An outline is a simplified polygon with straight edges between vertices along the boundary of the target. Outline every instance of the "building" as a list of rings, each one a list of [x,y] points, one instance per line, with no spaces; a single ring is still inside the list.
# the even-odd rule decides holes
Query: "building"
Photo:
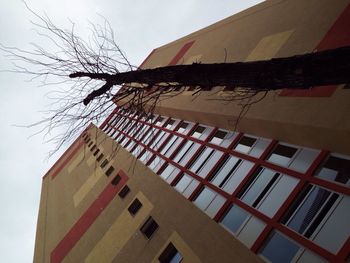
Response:
[[[260,262],[264,260],[274,262],[349,262],[350,258],[350,179],[350,92],[347,85],[338,86],[314,87],[306,91],[284,90],[267,94],[264,99],[251,105],[243,115],[239,103],[231,100],[232,92],[219,86],[194,98],[192,89],[160,102],[151,121],[118,106],[100,128],[91,125],[72,145],[43,178],[42,190],[35,249],[34,262]],[[350,45],[350,0],[269,0],[201,30],[152,51],[141,67],[146,68],[196,62],[248,61],[281,57]]]

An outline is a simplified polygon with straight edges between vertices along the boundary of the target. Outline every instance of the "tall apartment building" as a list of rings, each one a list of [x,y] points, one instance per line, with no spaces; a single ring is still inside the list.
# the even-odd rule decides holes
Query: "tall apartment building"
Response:
[[[268,93],[265,98],[249,107],[242,116],[240,102],[232,100],[232,91],[220,86],[193,96],[193,88],[159,103],[152,119],[146,119],[137,112],[132,112],[118,106],[100,128],[91,124],[71,146],[43,178],[42,191],[37,231],[34,262],[263,262],[349,262],[350,246],[350,102],[350,91],[346,84],[337,86],[312,87],[308,90],[298,91],[286,89]],[[335,48],[350,44],[350,0],[269,0],[201,30],[152,51],[141,67],[145,68],[199,62],[205,63],[261,60]]]

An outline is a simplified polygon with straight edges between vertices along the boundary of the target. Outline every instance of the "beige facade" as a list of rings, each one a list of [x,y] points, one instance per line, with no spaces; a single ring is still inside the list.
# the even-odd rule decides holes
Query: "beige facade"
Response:
[[[61,168],[62,160],[44,177],[41,199],[35,250],[34,262],[155,262],[167,244],[172,241],[184,257],[184,262],[230,262],[234,261],[249,262],[260,262],[262,261],[241,243],[233,238],[230,234],[195,207],[152,172],[122,148],[115,149],[115,142],[98,129],[91,126],[89,132],[91,138],[105,156],[111,161],[103,170],[86,143],[82,143],[82,137],[73,145],[71,151],[77,149],[66,164]],[[81,225],[75,224],[88,208],[98,197],[119,170],[124,171],[128,178],[126,183],[130,189],[129,193],[123,200],[117,195],[73,246],[68,239],[67,244],[71,249],[66,253],[61,261],[53,261],[51,255],[59,243],[71,229],[78,229]],[[139,230],[150,214],[160,226],[149,241]],[[134,198],[139,198],[143,206],[134,217],[127,210]],[[104,174],[111,164],[116,170],[108,177]],[[77,205],[75,200],[78,194],[81,201]],[[87,182],[92,185],[86,186]],[[103,176],[98,175],[103,172]]]

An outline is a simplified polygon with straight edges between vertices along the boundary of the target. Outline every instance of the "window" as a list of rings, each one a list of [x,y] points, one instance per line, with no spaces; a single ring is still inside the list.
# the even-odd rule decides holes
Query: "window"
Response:
[[[97,160],[98,162],[102,160],[104,156],[102,153],[98,156]]]
[[[312,240],[316,243],[330,251],[336,254],[350,235],[349,220],[350,222],[350,197],[341,195],[311,184],[305,187],[290,207],[283,219],[282,223],[302,235]]]
[[[110,176],[114,171],[115,170],[113,166],[110,166],[106,172],[105,171],[106,176]]]
[[[165,128],[170,129],[173,125],[175,122],[175,120],[171,119],[169,119],[165,127]]]
[[[189,124],[190,123],[185,122],[182,122],[178,128],[177,129],[178,132],[180,133],[184,133]]]
[[[88,145],[88,147],[91,147],[92,143],[93,144],[92,140]]]
[[[211,138],[210,142],[214,144],[220,145],[222,141],[223,141],[227,134],[227,132],[221,130],[217,130],[214,135],[213,138]]]
[[[205,186],[197,197],[193,202],[196,206],[202,210],[209,216],[213,218],[225,202],[225,199],[220,195],[206,187]]]
[[[186,174],[176,183],[175,188],[176,190],[181,193],[187,198],[191,197],[190,196],[197,187],[199,185],[199,181]]]
[[[130,191],[130,188],[126,185],[125,185],[118,194],[120,198],[123,198],[121,199],[125,198]]]
[[[159,116],[155,123],[155,125],[161,126],[161,124],[164,120],[164,118],[160,116]]]
[[[96,147],[96,145],[93,145],[92,149],[91,147],[91,152],[95,151]]]
[[[121,178],[118,174],[111,182],[111,184],[115,186],[118,185],[118,184],[121,180]]]
[[[136,198],[131,204],[128,208],[128,210],[131,215],[135,215],[139,210],[142,206],[142,203]]]
[[[196,129],[192,132],[191,136],[195,138],[200,138],[206,128],[202,126],[198,125]]]
[[[242,136],[242,137],[239,141],[235,148],[235,150],[245,153],[248,153],[254,144],[256,140],[255,138],[250,137],[246,136]]]
[[[240,199],[247,204],[255,208],[269,216],[272,217],[289,195],[299,181],[298,179],[285,175],[280,174],[274,171],[264,168],[259,168],[249,181],[245,186],[240,195]]]
[[[140,231],[144,234],[147,239],[150,239],[154,233],[158,228],[159,226],[155,220],[150,216],[144,224],[140,229]]]
[[[235,205],[232,205],[226,212],[224,216],[221,221],[222,226],[223,225],[229,230],[233,233],[236,234],[242,225],[246,220],[249,216],[249,214],[244,210]]]
[[[172,136],[170,140],[167,143],[163,149],[162,148],[161,154],[165,155],[166,157],[170,157],[175,150],[184,139],[177,136]]]
[[[103,168],[110,162],[106,159],[101,163],[100,167]]]
[[[292,158],[297,151],[297,149],[296,148],[280,144],[279,143],[268,159],[268,161],[281,165],[286,166],[289,164]]]
[[[222,225],[228,230],[235,235],[235,237],[245,244],[249,248],[251,248],[256,240],[257,240],[259,236],[264,229],[266,225],[264,222],[251,215],[247,212],[236,205],[232,205],[225,214],[220,223]]]
[[[300,172],[305,173],[313,162],[320,152],[321,151],[313,149],[305,148],[299,148],[292,146],[282,144],[278,144],[268,159],[268,161],[272,162],[285,167],[289,167],[289,168]]]
[[[181,262],[183,258],[182,256],[172,243],[169,243],[169,244],[162,253],[159,257],[158,259],[160,263],[179,263]]]
[[[168,183],[170,184],[175,178],[180,171],[179,169],[174,166],[170,164],[168,164],[165,169],[161,172],[160,177]]]
[[[273,232],[267,240],[265,244],[262,248],[260,252],[260,254],[270,262],[274,263],[275,262],[292,262],[293,259],[299,250],[300,248],[297,244],[282,235],[277,232]]]
[[[349,185],[350,181],[350,162],[349,157],[331,155],[324,164],[321,169],[317,172],[315,176],[326,180],[338,182],[340,183]]]
[[[165,160],[159,157],[160,156],[155,156],[153,160],[150,162],[149,167],[151,169],[155,172],[159,172],[158,171],[163,164],[164,164]]]
[[[191,141],[187,141],[181,148],[174,158],[174,162],[180,163],[184,160],[186,164],[190,157],[191,156],[188,156],[189,158],[185,158],[186,154],[187,156],[190,151],[191,152],[193,156],[194,152],[190,150],[194,145],[198,146],[198,147],[195,148],[198,149],[199,145]]]
[[[92,154],[95,156],[99,153],[100,150],[98,149]]]
[[[235,171],[242,161],[242,160],[232,156],[229,156],[222,161],[219,166],[214,173],[214,174],[211,180],[210,179],[211,183],[221,188],[223,188],[230,177]]]
[[[190,167],[190,170],[198,175],[203,178],[207,175],[209,171],[213,168],[215,164],[220,158],[223,154],[223,152],[219,151],[217,151],[209,147],[205,147],[201,152],[195,159]]]

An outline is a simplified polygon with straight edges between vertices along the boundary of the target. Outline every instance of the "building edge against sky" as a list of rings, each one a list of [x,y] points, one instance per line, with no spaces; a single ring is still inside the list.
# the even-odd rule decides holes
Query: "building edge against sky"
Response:
[[[193,91],[186,91],[180,95],[160,102],[156,109],[157,114],[151,122],[136,114],[118,107],[100,128],[91,125],[71,146],[43,178],[34,257],[34,262],[154,262],[225,262],[258,262],[264,260],[275,262],[345,262],[349,260],[350,246],[350,209],[349,185],[350,169],[350,91],[345,85],[312,88],[306,91],[284,90],[268,94],[265,99],[253,105],[240,121],[236,122],[240,109],[236,102],[224,102],[233,94],[228,90],[217,87],[194,98]],[[334,48],[350,44],[350,0],[270,0],[260,4],[210,26],[152,51],[143,63],[142,68],[198,62],[206,63],[260,60]]]

